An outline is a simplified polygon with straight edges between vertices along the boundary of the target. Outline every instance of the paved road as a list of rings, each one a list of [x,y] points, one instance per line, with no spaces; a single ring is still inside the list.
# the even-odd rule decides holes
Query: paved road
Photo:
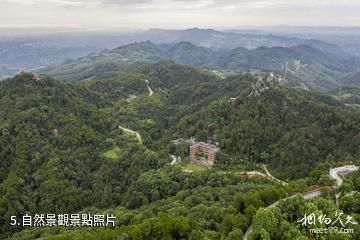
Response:
[[[330,173],[330,178],[335,179],[337,182],[337,187],[341,187],[343,183],[343,179],[339,176],[339,174],[344,175],[346,175],[352,172],[360,170],[358,169],[360,168],[354,165],[346,165],[341,167],[330,169],[329,175]]]
[[[352,172],[359,170],[359,167],[358,167],[354,165],[346,165],[341,167],[330,169],[329,176],[330,174],[330,178],[335,179],[337,182],[337,188],[341,187],[343,184],[343,180],[341,176],[339,176],[339,174],[344,176]],[[339,198],[340,200],[341,193],[337,193],[335,196],[337,205],[339,202]]]
[[[121,126],[119,126],[119,128],[126,132],[133,134],[135,134],[140,143],[144,142],[143,141],[143,140],[140,134],[137,132],[130,129],[125,128]]]

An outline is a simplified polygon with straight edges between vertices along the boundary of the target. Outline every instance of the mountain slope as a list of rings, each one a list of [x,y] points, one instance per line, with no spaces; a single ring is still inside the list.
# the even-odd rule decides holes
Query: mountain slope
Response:
[[[31,214],[48,212],[75,212],[89,206],[108,207],[119,204],[122,200],[122,195],[133,180],[143,172],[162,166],[161,156],[140,144],[134,139],[118,129],[116,120],[111,113],[105,107],[109,102],[98,94],[85,87],[61,83],[45,76],[38,77],[28,73],[23,73],[11,79],[0,82],[0,197],[0,211],[1,239],[20,229],[9,225],[10,216],[20,216],[25,213]]]
[[[188,42],[181,42],[177,44],[176,44],[166,51],[164,55],[166,59],[167,58],[170,59],[182,64],[188,64],[194,66],[199,66],[215,64],[216,62],[216,57],[217,59],[216,53],[211,50],[211,49],[200,47],[198,47]]]
[[[182,118],[169,132],[169,136],[175,136],[175,138],[187,138],[194,136],[200,140],[216,138],[225,156],[216,163],[221,167],[228,167],[245,162],[254,162],[268,164],[279,178],[300,178],[306,176],[317,163],[324,161],[340,161],[345,158],[355,160],[359,158],[360,140],[360,116],[349,107],[347,108],[330,96],[321,94],[316,94],[300,90],[288,89],[280,85],[267,91],[256,97],[249,97],[250,90],[241,91],[237,96],[237,102],[235,106],[228,103],[226,98],[215,101],[200,110]]]
[[[131,128],[141,132],[145,139],[146,143],[157,149],[161,149],[175,139],[195,137],[200,140],[215,139],[219,142],[224,153],[230,157],[218,160],[219,167],[226,167],[243,163],[240,159],[250,162],[264,163],[269,164],[273,171],[281,178],[300,178],[306,176],[315,165],[323,161],[341,161],[345,158],[354,160],[359,157],[360,137],[359,114],[350,107],[346,106],[331,95],[318,93],[299,89],[290,89],[284,85],[279,76],[269,74],[265,76],[246,74],[221,78],[193,68],[176,64],[172,62],[163,62],[154,64],[143,65],[136,68],[150,83],[155,92],[154,96],[150,98],[137,98],[116,115]],[[235,105],[228,103],[229,97],[237,97]],[[260,94],[251,94],[255,90]],[[266,82],[260,84],[260,79]],[[291,164],[291,169],[287,168]]]

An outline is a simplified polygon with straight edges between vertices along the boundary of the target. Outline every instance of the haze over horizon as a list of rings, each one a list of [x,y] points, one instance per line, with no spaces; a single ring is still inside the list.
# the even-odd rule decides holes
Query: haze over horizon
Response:
[[[217,0],[101,0],[4,0],[0,4],[0,28],[31,28],[35,27],[48,28],[58,28],[96,30],[129,29],[144,29],[155,28],[180,29],[196,27],[203,28],[237,28],[241,26],[277,26],[281,25],[292,26],[327,26],[350,27],[360,26],[360,17],[358,13],[360,9],[360,1],[350,0],[340,2],[332,0],[305,0],[299,1],[275,0],[243,0],[239,1],[231,0],[221,1]]]

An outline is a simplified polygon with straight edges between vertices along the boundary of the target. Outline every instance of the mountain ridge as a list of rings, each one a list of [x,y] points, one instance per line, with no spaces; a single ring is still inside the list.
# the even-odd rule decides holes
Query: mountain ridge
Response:
[[[347,58],[347,56],[337,57],[336,55],[325,52],[307,45],[300,45],[289,47],[261,47],[253,49],[248,49],[241,47],[229,50],[217,50],[195,45],[189,42],[182,41],[174,44],[156,44],[150,41],[143,41],[121,46],[112,50],[107,50],[95,55],[78,59],[64,64],[49,70],[48,73],[61,78],[61,75],[70,71],[70,76],[65,78],[71,80],[71,72],[82,75],[92,69],[97,72],[103,68],[115,71],[128,68],[131,64],[139,62],[157,62],[165,60],[172,60],[178,63],[217,70],[241,72],[244,71],[273,71],[282,74],[287,77],[290,85],[329,90],[335,88],[343,83],[350,82],[345,80],[346,75],[358,69],[360,65],[360,59],[356,57]],[[85,79],[92,76],[91,74],[85,74]]]

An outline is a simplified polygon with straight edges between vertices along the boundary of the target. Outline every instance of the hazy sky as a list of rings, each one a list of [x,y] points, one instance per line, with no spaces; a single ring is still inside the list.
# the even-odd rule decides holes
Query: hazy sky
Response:
[[[360,0],[0,0],[0,27],[77,27],[91,29],[134,28],[141,29],[158,27],[169,28],[208,27],[227,28],[243,26],[266,25],[291,25],[324,26],[360,26]]]

